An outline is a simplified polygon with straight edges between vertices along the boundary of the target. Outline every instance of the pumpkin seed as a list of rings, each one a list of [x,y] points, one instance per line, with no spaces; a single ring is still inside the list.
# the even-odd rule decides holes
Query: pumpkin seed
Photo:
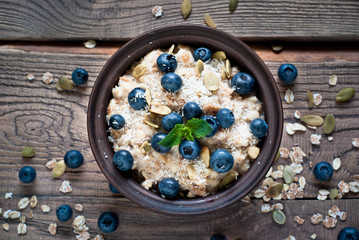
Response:
[[[236,180],[236,175],[234,174],[230,174],[228,175],[222,179],[222,180],[219,185],[219,189],[222,189],[227,186],[231,183]]]
[[[273,215],[272,215],[275,222],[282,225],[285,224],[286,218],[285,214],[280,210],[274,210],[273,213]]]
[[[189,0],[184,0],[182,3],[181,10],[183,18],[186,19],[189,15],[191,11],[192,6],[191,5],[191,1]]]
[[[161,115],[167,115],[171,113],[171,109],[168,107],[163,105],[161,106],[155,107],[151,107],[149,110],[150,112],[155,113]]]
[[[28,158],[33,157],[35,154],[35,152],[33,148],[31,147],[27,147],[29,146],[25,147],[24,147],[22,152],[22,156]]]
[[[235,11],[235,10],[237,6],[238,0],[229,0],[229,9],[231,12]]]
[[[329,194],[329,198],[332,200],[336,198],[337,198],[338,194],[338,190],[336,189],[331,189]]]
[[[216,52],[212,55],[213,60],[214,59],[217,59],[218,61],[222,60],[222,61],[226,60],[226,55],[224,51],[218,51]]]
[[[283,184],[281,183],[275,183],[269,187],[267,191],[266,196],[269,197],[269,198],[278,196],[281,192],[282,194],[283,188]]]
[[[322,125],[324,121],[323,118],[318,115],[307,115],[300,118],[304,123],[305,123],[310,126],[320,126]]]
[[[204,69],[204,64],[202,60],[198,60],[196,63],[196,67],[195,69],[198,76],[200,77],[202,72]]]
[[[65,77],[61,77],[56,84],[56,88],[60,91],[68,90],[72,90],[76,87],[74,87],[74,83],[69,79]]]
[[[151,122],[153,121],[144,120],[144,122],[150,126],[155,128],[159,128],[159,126],[155,123]]]
[[[334,86],[337,84],[337,76],[333,74],[333,76],[332,74],[329,80],[329,85]]]
[[[210,157],[210,155],[209,148],[205,146],[203,146],[201,150],[200,157],[203,161],[205,163],[206,167],[209,167]]]
[[[260,152],[260,148],[259,148],[255,146],[252,146],[248,148],[247,152],[250,158],[254,160],[255,159],[257,158]]]
[[[344,102],[349,100],[354,96],[354,92],[355,92],[354,88],[345,88],[340,91],[339,92],[336,96],[336,101],[339,102]]]
[[[132,74],[135,79],[138,79],[146,73],[147,69],[146,65],[142,64],[138,64],[140,65],[137,65],[134,69]]]
[[[145,152],[149,152],[151,149],[151,147],[149,143],[147,142],[149,141],[145,141],[140,147],[140,149],[144,151]]]
[[[218,90],[219,86],[219,80],[216,75],[212,72],[206,72],[204,75],[203,80],[204,84],[208,90],[213,91],[214,91]]]
[[[152,97],[150,89],[146,89],[145,92],[145,98],[148,105],[151,105],[152,101]]]
[[[54,167],[52,171],[53,177],[53,178],[57,178],[61,176],[65,173],[66,168],[66,164],[65,164],[64,160],[60,160],[62,161],[57,162]]]
[[[206,25],[210,27],[217,28],[216,24],[215,23],[211,17],[210,14],[205,14],[204,17],[204,21],[206,24]]]
[[[335,118],[333,114],[327,114],[327,116],[325,118],[323,125],[323,129],[326,134],[329,134],[333,132],[335,127]]]
[[[314,105],[314,97],[312,92],[308,90],[307,89],[307,93],[308,105],[310,109],[312,109]]]
[[[283,172],[283,176],[285,183],[289,184],[293,183],[295,174],[293,168],[287,165],[284,168]]]

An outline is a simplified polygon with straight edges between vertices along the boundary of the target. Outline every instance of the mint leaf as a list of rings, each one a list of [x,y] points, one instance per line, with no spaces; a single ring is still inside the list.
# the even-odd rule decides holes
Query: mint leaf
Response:
[[[193,118],[187,122],[186,127],[190,128],[193,136],[196,138],[200,138],[204,137],[209,134],[212,130],[211,126],[204,120],[202,119]]]
[[[183,137],[190,141],[194,141],[194,139],[192,135],[191,129],[188,127],[186,126],[184,127],[180,130]]]
[[[159,142],[159,145],[166,147],[171,147],[180,144],[185,133],[182,129],[186,127],[185,126],[184,124],[176,124],[175,126],[167,136]]]

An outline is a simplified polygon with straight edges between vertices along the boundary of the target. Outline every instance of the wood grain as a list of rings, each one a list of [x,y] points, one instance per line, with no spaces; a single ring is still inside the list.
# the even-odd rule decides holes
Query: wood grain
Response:
[[[72,0],[52,1],[46,0],[40,1],[2,0],[0,4],[0,35],[2,40],[81,40],[85,39],[108,40],[127,40],[153,28],[167,25],[188,23],[197,24],[204,24],[203,16],[209,12],[218,28],[226,31],[242,39],[249,40],[268,40],[315,41],[319,40],[324,41],[359,41],[359,2],[355,0],[328,1],[324,0],[303,0],[285,1],[281,0],[255,1],[246,0],[240,1],[235,12],[230,13],[227,0],[215,1],[206,0],[192,1],[192,11],[187,21],[183,19],[180,10],[182,1],[175,0],[165,1],[92,1]],[[152,17],[151,10],[156,5],[161,5],[164,10],[163,16],[159,18]]]

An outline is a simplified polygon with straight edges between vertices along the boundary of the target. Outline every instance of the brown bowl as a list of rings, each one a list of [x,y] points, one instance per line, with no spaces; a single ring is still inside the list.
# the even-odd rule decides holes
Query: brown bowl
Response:
[[[90,97],[88,109],[88,129],[89,139],[94,156],[101,170],[113,186],[129,199],[139,205],[156,212],[175,215],[196,215],[210,212],[221,209],[243,198],[257,186],[272,165],[279,147],[282,133],[283,115],[280,96],[276,85],[270,72],[267,67],[257,54],[244,43],[229,34],[217,29],[195,25],[177,25],[154,29],[139,36],[130,41],[115,53],[108,61],[100,73],[95,83]],[[164,199],[159,195],[144,188],[132,178],[130,174],[117,171],[112,162],[114,152],[108,140],[106,120],[107,105],[112,97],[112,89],[117,83],[120,76],[136,61],[152,50],[159,48],[167,48],[173,44],[180,44],[178,43],[195,46],[201,46],[224,51],[238,67],[252,74],[257,82],[257,93],[263,104],[265,118],[269,127],[268,134],[261,143],[261,152],[257,159],[252,163],[251,168],[230,187],[223,191],[201,198],[172,200]]]

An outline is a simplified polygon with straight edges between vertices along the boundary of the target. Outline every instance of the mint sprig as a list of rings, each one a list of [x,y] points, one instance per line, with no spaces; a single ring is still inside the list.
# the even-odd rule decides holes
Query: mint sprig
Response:
[[[194,141],[194,138],[200,138],[204,137],[209,134],[212,130],[211,126],[204,120],[202,119],[193,118],[190,120],[186,122],[188,123],[184,124],[176,124],[175,126],[167,136],[159,142],[159,145],[166,147],[170,147],[175,146],[180,144],[183,138],[185,138],[189,141]]]

